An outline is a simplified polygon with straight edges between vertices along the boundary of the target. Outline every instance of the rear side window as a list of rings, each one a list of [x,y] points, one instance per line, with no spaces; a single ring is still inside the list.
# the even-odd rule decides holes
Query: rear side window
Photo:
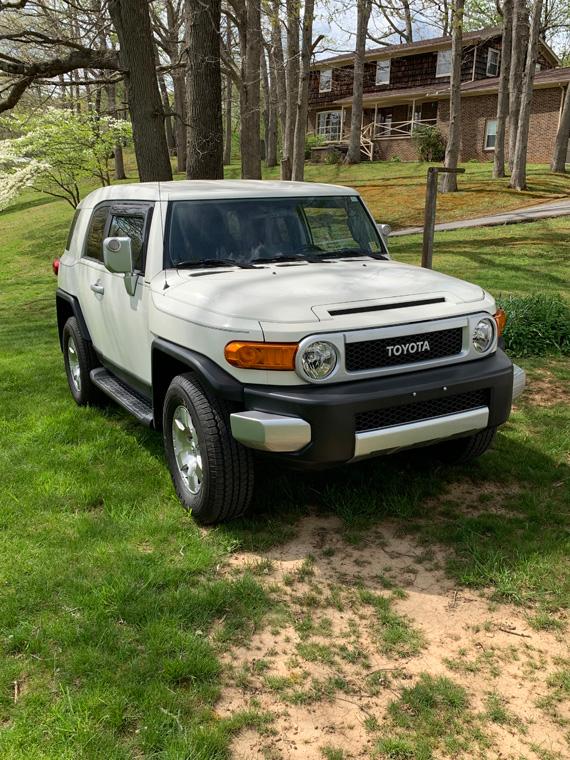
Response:
[[[108,233],[108,237],[127,237],[131,239],[132,243],[132,247],[134,270],[143,271],[143,251],[145,218],[143,215],[119,214],[112,215],[110,227]]]
[[[90,220],[86,238],[86,244],[84,256],[97,260],[103,263],[103,242],[105,229],[108,213],[108,207],[105,206],[96,208],[93,213]]]
[[[70,250],[73,236],[76,226],[80,213],[79,209],[77,209],[74,214],[70,227],[65,248],[65,250]]]

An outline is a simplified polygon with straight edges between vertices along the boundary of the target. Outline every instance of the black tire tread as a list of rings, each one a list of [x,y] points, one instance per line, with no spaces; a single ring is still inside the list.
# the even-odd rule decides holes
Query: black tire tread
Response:
[[[455,464],[462,464],[473,460],[485,453],[492,444],[496,434],[496,427],[489,427],[463,439],[453,440],[440,445],[440,451],[444,459],[449,462]]]
[[[252,498],[254,479],[252,452],[234,440],[229,428],[229,409],[223,401],[212,396],[194,373],[188,373],[174,378],[168,390],[164,406],[165,416],[167,411],[169,399],[180,387],[190,399],[199,418],[205,440],[201,443],[206,446],[209,469],[215,474],[208,488],[208,503],[207,513],[195,512],[195,517],[200,523],[209,524],[235,519],[246,511]],[[166,446],[170,447],[170,422],[165,418],[163,427]],[[184,504],[184,494],[181,489],[177,478],[173,476],[173,483],[178,496]]]
[[[99,365],[91,344],[83,339],[77,318],[75,317],[69,317],[66,322],[63,329],[63,339],[64,361],[69,384],[72,395],[77,404],[81,406],[90,405],[97,405],[101,404],[103,397],[100,391],[92,382],[90,376],[91,370],[99,366]],[[81,370],[81,392],[79,398],[75,393],[69,381],[69,374],[67,356],[67,337],[70,333],[73,337],[78,354]]]

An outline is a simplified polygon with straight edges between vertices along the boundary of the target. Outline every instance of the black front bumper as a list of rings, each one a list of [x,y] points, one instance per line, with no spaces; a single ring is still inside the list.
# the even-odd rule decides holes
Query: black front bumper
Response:
[[[358,414],[445,398],[452,395],[482,390],[487,394],[489,412],[488,427],[496,427],[508,419],[511,407],[513,383],[513,364],[501,349],[488,358],[433,369],[347,383],[316,386],[285,387],[252,385],[243,387],[244,409],[302,418],[311,424],[312,442],[299,452],[271,455],[293,466],[313,468],[344,463],[353,458]]]

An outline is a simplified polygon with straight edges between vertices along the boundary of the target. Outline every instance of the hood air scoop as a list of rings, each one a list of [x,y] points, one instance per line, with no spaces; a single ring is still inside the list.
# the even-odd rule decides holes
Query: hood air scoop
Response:
[[[331,317],[382,311],[403,308],[417,307],[427,305],[429,305],[446,302],[444,297],[435,297],[426,299],[400,302],[378,305],[341,308],[333,310],[328,310]]]

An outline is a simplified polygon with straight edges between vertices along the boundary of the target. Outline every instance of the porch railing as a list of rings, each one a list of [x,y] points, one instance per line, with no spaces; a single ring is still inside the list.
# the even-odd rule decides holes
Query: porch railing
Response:
[[[433,126],[437,123],[437,119],[434,118],[430,119],[411,119],[406,121],[392,122],[383,122],[375,124],[374,135],[374,139],[387,139],[401,137],[411,137],[414,129],[419,126]]]

